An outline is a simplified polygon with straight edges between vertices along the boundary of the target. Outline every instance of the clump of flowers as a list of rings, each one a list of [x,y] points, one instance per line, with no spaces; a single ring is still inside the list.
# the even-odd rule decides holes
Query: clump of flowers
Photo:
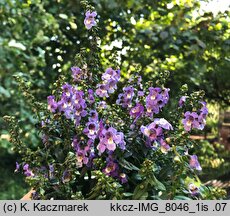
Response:
[[[205,102],[203,101],[199,102],[199,103],[201,106],[201,108],[197,110],[197,112],[192,111],[194,112],[186,111],[184,114],[184,119],[182,120],[183,126],[184,124],[184,129],[187,131],[189,131],[194,128],[196,129],[203,130],[206,123],[206,118],[208,114],[208,109]],[[187,97],[186,96],[182,96],[179,101],[179,106],[182,108],[185,102]]]
[[[149,93],[147,97],[146,96],[146,101],[147,115],[151,117],[155,114],[158,114],[162,108],[166,105],[169,99],[169,93],[170,89],[167,88],[163,89],[162,89],[158,87],[152,88],[154,87],[150,87],[149,89]]]
[[[24,154],[21,170],[19,162],[16,166],[16,172],[23,171],[28,181],[36,192],[35,199],[150,199],[154,198],[163,199],[173,199],[178,196],[186,196],[187,185],[183,183],[187,175],[195,177],[195,173],[201,169],[197,156],[188,154],[192,146],[185,135],[192,129],[203,130],[208,112],[205,102],[201,102],[202,94],[200,100],[194,103],[199,108],[195,110],[187,110],[186,103],[187,96],[180,100],[178,107],[174,107],[174,112],[165,117],[162,111],[168,112],[169,95],[170,89],[165,87],[165,83],[153,86],[152,82],[142,80],[140,74],[132,76],[128,82],[120,83],[122,71],[110,64],[102,75],[103,67],[95,73],[91,73],[96,69],[102,67],[96,63],[92,66],[92,59],[84,59],[85,53],[79,53],[80,60],[71,69],[72,80],[65,77],[60,77],[55,86],[54,93],[47,98],[47,109],[37,112],[41,121],[39,131],[43,141],[37,151],[28,150],[17,143],[19,139],[15,137],[17,150]],[[84,22],[88,30],[96,25],[95,17],[98,13],[87,10]],[[191,198],[196,197],[196,190],[193,186],[189,187]],[[92,48],[98,47],[96,42],[91,44]],[[180,130],[183,124],[184,129]],[[159,80],[164,79],[159,76]]]

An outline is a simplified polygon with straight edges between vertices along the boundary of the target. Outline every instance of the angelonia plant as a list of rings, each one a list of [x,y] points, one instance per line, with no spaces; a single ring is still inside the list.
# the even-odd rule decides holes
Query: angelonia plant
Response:
[[[35,98],[30,95],[29,88],[23,79],[16,77],[24,94],[32,104],[31,106],[36,113],[38,122],[36,126],[41,136],[41,145],[35,151],[20,141],[19,127],[13,117],[5,117],[11,127],[11,138],[16,150],[22,155],[22,161],[16,163],[16,172],[24,173],[26,180],[35,191],[31,199],[213,199],[221,197],[220,193],[202,185],[197,175],[202,169],[197,156],[192,153],[196,145],[194,141],[190,139],[190,132],[194,130],[203,130],[208,112],[206,104],[203,100],[204,92],[200,91],[189,94],[186,85],[182,86],[177,98],[177,103],[173,106],[167,106],[170,102],[170,89],[165,86],[169,73],[165,72],[160,73],[156,83],[149,81],[143,81],[138,72],[131,75],[129,79],[121,81],[122,74],[126,71],[120,71],[115,60],[107,68],[103,68],[100,62],[99,32],[96,9],[84,1],[82,3],[85,9],[85,31],[88,31],[90,50],[82,48],[68,74],[61,75],[53,87],[52,94],[47,97],[47,104],[36,102]],[[167,119],[162,114],[167,113]]]

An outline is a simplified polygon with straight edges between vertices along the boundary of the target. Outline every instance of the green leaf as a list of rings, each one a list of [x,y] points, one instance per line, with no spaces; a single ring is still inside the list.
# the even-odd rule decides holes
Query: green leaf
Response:
[[[158,181],[154,175],[153,176],[153,180],[152,178],[153,182],[152,184],[159,190],[163,191],[167,190],[166,189],[163,183],[162,184],[159,180]]]
[[[10,97],[10,92],[1,86],[0,87],[0,96],[1,94],[8,98]]]
[[[146,181],[142,183],[138,185],[137,185],[134,191],[132,199],[137,200],[146,198],[144,199],[146,199],[148,195],[147,190],[148,182]]]
[[[121,166],[128,170],[134,170],[139,171],[139,168],[134,165],[130,162],[129,162],[124,159],[122,160],[120,160],[119,163]]]
[[[177,195],[179,196],[176,196],[172,199],[175,200],[193,200],[191,198],[181,195]]]
[[[130,197],[133,196],[133,193],[126,192],[122,194],[126,197]]]
[[[63,19],[68,19],[68,16],[65,14],[59,14],[59,17]]]

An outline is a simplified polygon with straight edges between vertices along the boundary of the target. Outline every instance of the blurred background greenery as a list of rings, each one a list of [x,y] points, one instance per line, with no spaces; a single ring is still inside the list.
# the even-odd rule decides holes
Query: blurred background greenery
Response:
[[[230,59],[230,23],[228,1],[223,0],[227,9],[217,13],[219,4],[215,4],[217,11],[210,12],[205,5],[207,1],[189,0],[166,0],[162,1],[154,0],[92,0],[91,2],[96,8],[101,29],[100,33],[101,41],[101,62],[105,67],[110,64],[112,56],[118,58],[123,77],[126,78],[139,68],[144,79],[155,79],[158,74],[165,70],[170,71],[171,75],[167,87],[171,88],[171,95],[175,94],[183,83],[187,83],[190,91],[201,89],[205,90],[211,113],[207,122],[207,130],[194,136],[200,143],[197,153],[200,157],[204,170],[201,177],[204,181],[219,179],[225,181],[230,180],[230,159],[229,152],[224,149],[223,140],[220,139],[219,133],[223,123],[230,123],[220,118],[230,105],[230,69],[229,65]],[[15,115],[20,121],[22,130],[20,131],[24,143],[32,148],[36,147],[40,141],[39,135],[36,133],[35,122],[30,106],[24,98],[23,93],[19,91],[14,76],[20,76],[26,79],[31,91],[38,101],[44,102],[51,91],[53,83],[60,74],[69,74],[76,53],[83,47],[87,49],[88,45],[88,35],[83,24],[84,14],[79,0],[1,0],[0,5],[0,137],[0,170],[1,174],[0,181],[0,199],[19,199],[28,189],[21,176],[14,174],[15,162],[21,158],[12,151],[12,146],[6,124],[3,120],[3,115]]]

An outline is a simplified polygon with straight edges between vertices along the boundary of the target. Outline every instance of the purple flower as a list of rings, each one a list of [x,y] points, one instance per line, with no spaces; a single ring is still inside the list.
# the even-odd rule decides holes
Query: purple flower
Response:
[[[80,147],[80,143],[79,139],[75,136],[73,139],[72,145],[75,151],[76,153]]]
[[[126,108],[131,107],[132,103],[132,100],[134,96],[134,90],[133,86],[127,86],[129,87],[124,87],[123,89],[124,93],[118,95],[118,98],[116,102],[117,104],[121,104],[122,106],[122,107]]]
[[[24,173],[27,177],[33,177],[34,176],[33,172],[29,169],[29,164],[25,164],[23,167]]]
[[[54,176],[54,167],[51,163],[49,166],[49,174],[50,178],[53,178]]]
[[[183,125],[184,125],[184,129],[187,131],[189,131],[193,128],[198,128],[200,126],[198,120],[198,116],[196,112],[192,112],[192,113],[188,111],[184,114],[184,118],[185,117],[182,121]]]
[[[102,84],[98,84],[97,86],[96,93],[99,97],[108,97],[108,93],[113,93],[117,87],[117,82],[119,81],[120,77],[120,70],[114,70],[111,68],[107,68],[105,72],[105,73],[102,74],[102,78],[103,82]]]
[[[202,105],[202,107],[199,112],[200,113],[198,117],[198,121],[199,125],[197,128],[197,129],[202,130],[203,130],[206,124],[206,118],[208,114],[208,109],[205,102],[200,102]]]
[[[97,104],[97,108],[100,109],[106,109],[107,107],[107,105],[105,101],[101,101]]]
[[[144,95],[144,91],[138,91],[138,95],[139,97],[143,97]]]
[[[183,125],[184,123],[184,129],[187,131],[189,131],[193,128],[200,129],[198,130],[203,130],[205,125],[206,125],[206,118],[208,114],[208,110],[205,102],[199,102],[202,104],[202,108],[196,113],[197,112],[192,112],[192,113],[188,111],[184,114],[184,118],[185,117],[182,121]]]
[[[73,88],[72,87],[70,84],[67,83],[63,85],[62,88],[63,92],[63,96],[67,98],[71,96],[73,92]]]
[[[92,148],[94,147],[93,145],[94,141],[93,139],[89,139],[86,146],[84,143],[84,147],[81,143],[77,138],[76,135],[73,139],[72,145],[76,153],[76,164],[78,167],[82,167],[83,165],[84,164],[88,166],[91,166],[92,159],[94,158],[94,152]]]
[[[101,154],[102,153],[107,149],[110,151],[114,151],[115,150],[117,145],[122,149],[126,148],[125,147],[125,145],[124,136],[122,132],[117,132],[117,130],[115,128],[111,127],[107,129],[105,129],[105,128],[100,131],[100,136],[99,134],[100,141],[97,147],[97,148]]]
[[[85,15],[84,23],[86,27],[88,30],[92,28],[92,27],[96,25],[95,16],[96,18],[97,14],[94,10],[93,12],[87,11]]]
[[[77,90],[72,96],[71,98],[72,106],[76,108],[80,106],[83,106],[85,109],[86,105],[85,101],[83,97],[84,97],[84,92],[80,90]]]
[[[14,172],[18,172],[20,168],[20,165],[17,161],[16,164],[16,168]]]
[[[206,105],[206,102],[202,101],[203,102],[199,102],[202,104],[202,108],[200,110],[200,114],[202,114],[202,117],[205,118],[206,118],[206,117],[208,114],[208,109]]]
[[[127,177],[128,176],[124,173],[120,173],[119,178],[122,184],[124,184],[128,182]]]
[[[112,79],[108,80],[107,84],[108,82],[108,93],[114,93],[115,89],[117,89],[117,81],[115,79]]]
[[[77,163],[75,164],[79,167],[81,167],[84,165],[82,164],[87,164],[89,160],[87,156],[87,150],[83,149],[82,151],[81,149],[79,150],[78,151],[76,155],[77,157]]]
[[[200,191],[199,193],[199,189],[195,184],[191,183],[188,185],[188,188],[189,192],[192,196],[196,196],[199,195]]]
[[[65,183],[69,182],[71,180],[71,176],[69,171],[67,170],[66,169],[63,173],[62,178],[62,182]]]
[[[78,126],[82,117],[84,117],[87,115],[87,111],[85,110],[87,106],[84,97],[84,92],[80,90],[77,89],[77,86],[72,86],[67,83],[62,86],[62,88],[63,92],[59,101],[55,102],[54,97],[55,96],[49,96],[48,99],[48,108],[53,112],[57,111],[61,113],[63,112],[65,116],[67,119],[71,119],[75,122],[76,126]]]
[[[49,166],[49,170],[52,174],[54,171],[54,167],[51,163]]]
[[[160,141],[160,146],[162,153],[166,153],[170,150],[170,146],[162,139]]]
[[[47,97],[48,105],[48,110],[49,110],[54,113],[54,111],[55,113],[58,106],[55,100],[55,97],[53,96],[49,96]]]
[[[151,124],[147,126],[143,126],[142,124],[141,128],[141,132],[151,141],[154,141],[161,137],[163,134],[163,132],[162,128],[157,126],[155,122],[151,123]]]
[[[111,68],[107,68],[105,72],[105,73],[102,74],[102,80],[104,80],[108,81],[112,79],[116,81],[119,81],[120,77],[120,70],[114,70]]]
[[[173,127],[172,126],[166,119],[162,118],[155,118],[154,121],[156,125],[160,126],[160,127],[165,129],[168,130],[173,130]]]
[[[191,168],[195,169],[199,171],[203,170],[202,169],[198,160],[198,157],[195,155],[191,155],[190,158],[189,164]]]
[[[144,112],[144,106],[142,104],[138,103],[137,102],[136,106],[131,109],[129,115],[136,119],[135,120],[135,121],[140,117],[141,117]]]
[[[153,114],[158,114],[160,110],[161,109],[166,105],[169,99],[169,95],[168,93],[170,90],[168,88],[162,89],[158,87],[155,88],[151,87],[149,89],[149,93],[147,97],[146,98],[146,108],[147,110],[146,115],[150,117],[153,117]]]
[[[89,89],[88,92],[88,100],[90,104],[93,104],[95,101],[94,95],[94,91],[91,89]]]
[[[71,67],[72,75],[72,76],[75,82],[76,80],[78,82],[79,80],[80,82],[83,77],[83,73],[82,70],[78,67]]]
[[[179,107],[182,107],[184,104],[187,98],[187,96],[182,96],[179,101]]]
[[[120,149],[125,150],[126,148],[126,142],[124,140],[124,134],[121,132],[117,132],[116,136],[118,141],[118,145]]]
[[[109,97],[108,92],[107,93],[108,89],[108,85],[106,84],[99,84],[97,85],[96,94],[100,97]]]
[[[93,110],[92,109],[89,113],[89,117],[90,115],[89,120],[89,121],[98,122],[98,115],[97,111]]]
[[[104,173],[109,176],[116,177],[118,176],[118,164],[110,157],[107,158],[107,163],[105,168],[103,170]]]
[[[83,133],[87,135],[88,137],[89,138],[94,140],[97,136],[97,135],[99,128],[98,123],[97,123],[93,121],[94,122],[89,122],[86,124],[86,128],[83,130]]]
[[[142,81],[142,76],[138,76],[137,83],[140,87],[142,89],[143,88]]]

